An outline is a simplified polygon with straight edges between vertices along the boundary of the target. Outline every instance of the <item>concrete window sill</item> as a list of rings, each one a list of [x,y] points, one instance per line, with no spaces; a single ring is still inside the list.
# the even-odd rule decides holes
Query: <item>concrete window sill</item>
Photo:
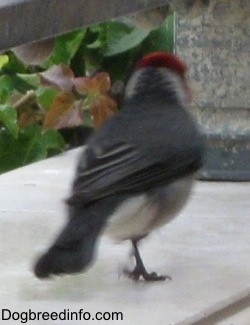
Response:
[[[101,239],[97,260],[93,267],[83,274],[58,278],[47,281],[41,281],[35,278],[32,272],[32,264],[38,253],[44,249],[59,230],[66,217],[63,200],[67,196],[73,176],[74,167],[80,149],[4,174],[0,176],[0,302],[1,308],[8,308],[14,311],[25,311],[30,310],[53,312],[69,308],[72,312],[82,308],[87,312],[108,311],[121,311],[125,319],[115,324],[163,324],[180,325],[195,324],[246,325],[250,324],[250,266],[249,262],[250,244],[250,183],[230,183],[198,182],[188,205],[175,220],[150,236],[140,245],[147,267],[172,276],[172,280],[160,284],[136,283],[118,274],[127,259],[130,246],[126,243],[117,245],[105,238]],[[44,324],[35,321],[29,324]],[[63,324],[60,320],[52,324]],[[108,323],[100,320],[98,324]]]
[[[0,0],[0,28],[1,32],[0,45],[0,49],[7,49],[19,45],[31,42],[61,34],[93,24],[132,13],[138,11],[167,4],[168,0],[113,0],[22,0]]]

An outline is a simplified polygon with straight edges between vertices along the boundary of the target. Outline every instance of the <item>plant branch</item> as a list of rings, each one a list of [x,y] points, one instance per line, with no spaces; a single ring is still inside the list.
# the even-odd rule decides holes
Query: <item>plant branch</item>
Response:
[[[36,97],[36,93],[32,90],[29,90],[25,95],[18,100],[12,105],[15,109],[19,110],[20,109],[24,106],[30,105],[35,102]]]

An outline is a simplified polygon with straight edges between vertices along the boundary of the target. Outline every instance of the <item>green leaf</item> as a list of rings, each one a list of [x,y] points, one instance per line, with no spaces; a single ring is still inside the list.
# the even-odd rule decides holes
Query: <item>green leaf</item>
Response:
[[[33,73],[31,74],[17,74],[17,76],[25,82],[33,87],[37,88],[38,87],[40,83],[40,79],[38,74],[37,73]]]
[[[17,139],[14,138],[8,130],[0,129],[0,173],[2,173],[40,160],[46,158],[50,155],[52,149],[53,154],[58,153],[64,148],[64,141],[61,135],[56,130],[51,130],[44,132],[40,126],[36,125],[37,126],[29,126],[21,130]]]
[[[42,139],[41,128],[38,126],[28,126],[21,131],[20,134],[18,141],[22,147],[22,148],[18,149],[21,151],[23,157],[22,162],[21,162],[23,166],[29,163],[37,161],[46,158],[47,154],[46,149],[43,145]]]
[[[6,73],[6,74],[13,73],[27,73],[27,67],[17,58],[13,52],[9,51],[8,52],[8,57],[9,59],[7,63],[2,67],[2,71]]]
[[[43,87],[39,87],[36,91],[37,99],[38,103],[42,106],[41,107],[47,111],[50,109],[53,102],[55,98],[58,94],[60,92],[58,89],[52,88]]]
[[[11,73],[12,74],[7,74],[0,76],[0,94],[3,89],[5,93],[7,91],[9,95],[10,96],[13,92],[18,91],[21,93],[26,94],[27,91],[36,89],[34,88],[36,87],[31,84],[33,83],[29,83],[31,79],[27,78],[27,79],[22,75]]]
[[[104,49],[104,56],[113,56],[118,54],[123,53],[132,49],[139,45],[149,34],[150,31],[137,28],[133,28],[129,26],[124,23],[118,22],[109,22],[107,28],[107,34],[106,49]]]
[[[8,55],[0,55],[0,69],[2,69],[2,68],[5,64],[9,62],[9,58]]]
[[[49,67],[53,65],[56,65],[64,63],[65,64],[69,64],[71,60],[77,51],[86,33],[86,29],[81,29],[83,30],[74,31],[57,37],[56,40],[55,47],[50,57],[44,65],[45,67]]]
[[[17,75],[13,75],[12,77],[15,89],[20,92],[24,94],[28,91],[30,90],[34,90],[36,88],[27,82],[22,78]]]
[[[163,25],[157,29],[152,31],[142,44],[141,49],[142,53],[147,53],[157,51],[165,51],[170,52],[172,53],[174,49],[174,21],[173,14],[169,16],[168,17],[165,23],[161,24]]]
[[[4,75],[0,76],[0,90],[4,89],[7,90],[9,94],[11,94],[15,88],[14,85],[13,81],[11,77],[7,75]]]
[[[2,173],[11,170],[20,166],[21,165],[20,158],[21,160],[20,151],[21,147],[18,143],[17,139],[14,138],[9,131],[1,127],[0,132],[0,173]]]
[[[0,105],[0,122],[7,128],[14,138],[17,138],[19,129],[17,121],[17,113],[15,109],[14,108],[7,105]]]
[[[19,134],[19,137],[15,139],[8,130],[2,129],[0,133],[0,173],[1,173],[26,165],[26,164],[40,159],[45,157],[44,151],[40,147],[36,145],[37,141],[37,135],[33,132],[27,132],[27,129],[23,129]]]
[[[43,138],[42,139],[44,147],[48,150],[62,150],[64,147],[65,143],[61,133],[56,130],[52,129],[48,129],[50,130],[46,130],[43,134]]]
[[[110,23],[104,22],[106,23],[102,23],[89,27],[87,31],[86,40],[86,48],[91,49],[105,48],[106,47],[107,39],[107,32],[108,24]]]
[[[6,103],[7,99],[8,99],[10,94],[8,90],[9,89],[4,88],[0,88],[0,104],[2,104]]]
[[[102,41],[100,39],[96,39],[94,42],[88,45],[87,46],[88,49],[98,49],[102,47],[103,45]]]

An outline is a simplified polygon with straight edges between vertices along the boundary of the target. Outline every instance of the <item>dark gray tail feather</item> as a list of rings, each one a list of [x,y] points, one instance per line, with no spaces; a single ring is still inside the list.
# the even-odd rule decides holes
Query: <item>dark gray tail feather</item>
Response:
[[[101,215],[94,215],[90,208],[85,209],[81,207],[74,206],[70,208],[70,217],[66,225],[52,246],[48,250],[46,253],[39,258],[34,267],[34,273],[39,278],[47,278],[53,274],[57,275],[74,273],[82,271],[93,261],[97,239],[99,234],[103,227],[106,219]]]

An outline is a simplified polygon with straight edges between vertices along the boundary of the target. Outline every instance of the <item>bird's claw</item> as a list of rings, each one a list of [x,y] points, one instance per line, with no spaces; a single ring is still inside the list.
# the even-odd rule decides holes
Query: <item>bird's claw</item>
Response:
[[[135,281],[139,281],[141,277],[142,278],[146,281],[150,282],[155,281],[164,281],[167,279],[172,280],[171,276],[159,275],[155,272],[147,273],[149,272],[143,272],[139,270],[135,269],[132,271],[126,270],[126,269],[122,272],[129,278]]]

